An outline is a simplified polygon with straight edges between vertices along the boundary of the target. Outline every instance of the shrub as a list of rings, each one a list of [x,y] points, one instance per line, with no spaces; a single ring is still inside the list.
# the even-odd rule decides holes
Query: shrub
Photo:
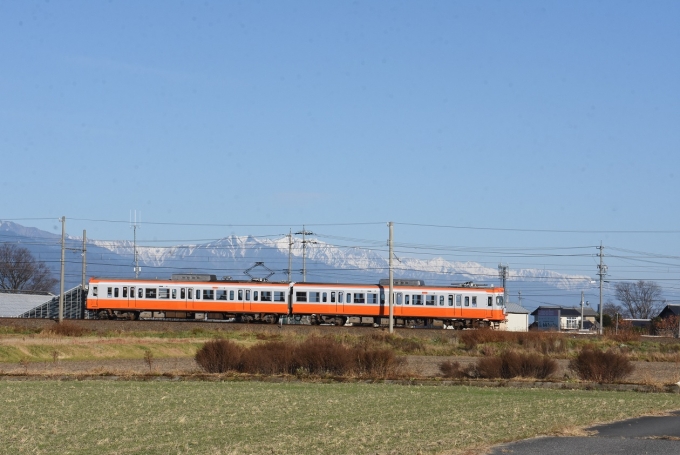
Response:
[[[311,374],[343,374],[352,369],[353,365],[353,361],[352,354],[348,348],[333,339],[315,336],[311,336],[303,342],[299,344],[295,350],[294,355],[298,367],[306,371]]]
[[[575,372],[580,379],[589,381],[593,381],[603,383],[609,383],[618,381],[629,375],[634,371],[634,367],[626,355],[617,353],[611,350],[604,352],[590,347],[586,347],[580,351],[576,358],[571,360],[568,367]]]
[[[294,344],[289,342],[275,341],[256,344],[245,351],[242,356],[241,367],[243,372],[258,374],[273,374],[294,373],[296,366],[294,359]]]
[[[195,356],[196,363],[204,370],[210,373],[223,373],[230,370],[239,370],[243,348],[239,345],[229,340],[217,339],[206,342],[202,348],[198,350]]]
[[[395,372],[402,363],[395,355],[391,349],[365,348],[358,347],[353,349],[353,355],[355,363],[355,371],[360,374],[367,374],[371,376],[384,377]]]
[[[499,356],[481,358],[477,364],[477,372],[480,377],[489,378],[500,378],[507,379],[518,377],[544,379],[550,376],[556,372],[558,367],[557,362],[551,358],[534,353],[525,354],[521,354],[514,351],[505,351]]]
[[[439,369],[443,377],[448,378],[465,378],[469,376],[470,370],[461,368],[460,362],[454,361],[455,362],[448,361],[444,361],[439,364]]]
[[[66,320],[62,320],[62,322],[56,324],[49,327],[43,328],[43,333],[51,334],[59,336],[80,337],[92,332],[91,331],[80,326],[75,323]]]

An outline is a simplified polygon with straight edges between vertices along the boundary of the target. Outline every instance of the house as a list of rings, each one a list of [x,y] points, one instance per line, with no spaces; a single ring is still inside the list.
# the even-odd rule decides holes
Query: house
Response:
[[[501,325],[500,329],[502,330],[520,332],[524,332],[528,331],[529,321],[529,316],[530,312],[519,304],[507,302],[506,305],[506,320]]]
[[[540,306],[530,314],[534,317],[535,325],[538,330],[549,330],[562,331],[579,330],[581,326],[581,317],[583,314],[583,326],[584,330],[596,330],[597,326],[596,318],[599,316],[593,309],[588,306],[584,306],[582,310],[580,305],[575,307],[555,306]]]

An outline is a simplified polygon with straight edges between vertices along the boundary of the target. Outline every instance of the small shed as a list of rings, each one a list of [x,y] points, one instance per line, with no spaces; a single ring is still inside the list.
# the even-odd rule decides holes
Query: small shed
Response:
[[[530,311],[518,304],[508,302],[506,305],[506,320],[501,326],[502,330],[518,332],[524,332],[528,331],[529,321],[529,317]]]

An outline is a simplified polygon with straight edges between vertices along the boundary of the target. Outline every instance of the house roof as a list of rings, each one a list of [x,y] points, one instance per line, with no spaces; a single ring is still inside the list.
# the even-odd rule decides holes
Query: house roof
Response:
[[[51,300],[55,296],[51,294],[38,294],[16,293],[10,293],[0,292],[0,317],[17,317],[25,312],[45,303]]]
[[[530,314],[529,310],[528,310],[520,305],[515,303],[508,302],[507,304],[506,302],[506,313],[513,314]]]
[[[679,316],[680,314],[680,304],[669,304],[660,312],[659,317],[666,317],[671,315]]]

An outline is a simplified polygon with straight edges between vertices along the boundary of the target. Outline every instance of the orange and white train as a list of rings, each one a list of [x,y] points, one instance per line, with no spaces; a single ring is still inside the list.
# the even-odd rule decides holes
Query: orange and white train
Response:
[[[390,310],[385,298],[389,291],[387,280],[380,280],[380,284],[352,284],[332,283],[235,281],[217,280],[216,275],[194,274],[176,274],[169,280],[94,278],[90,279],[86,308],[102,319],[138,319],[140,315],[155,318],[204,319],[215,320],[233,318],[237,321],[276,323],[283,317],[300,319],[305,316],[314,324],[371,323],[376,326],[387,324]],[[439,320],[443,326],[452,328],[495,327],[506,318],[502,287],[450,286],[427,286],[420,280],[396,279],[394,283],[393,313],[396,324],[405,326],[430,325]]]

